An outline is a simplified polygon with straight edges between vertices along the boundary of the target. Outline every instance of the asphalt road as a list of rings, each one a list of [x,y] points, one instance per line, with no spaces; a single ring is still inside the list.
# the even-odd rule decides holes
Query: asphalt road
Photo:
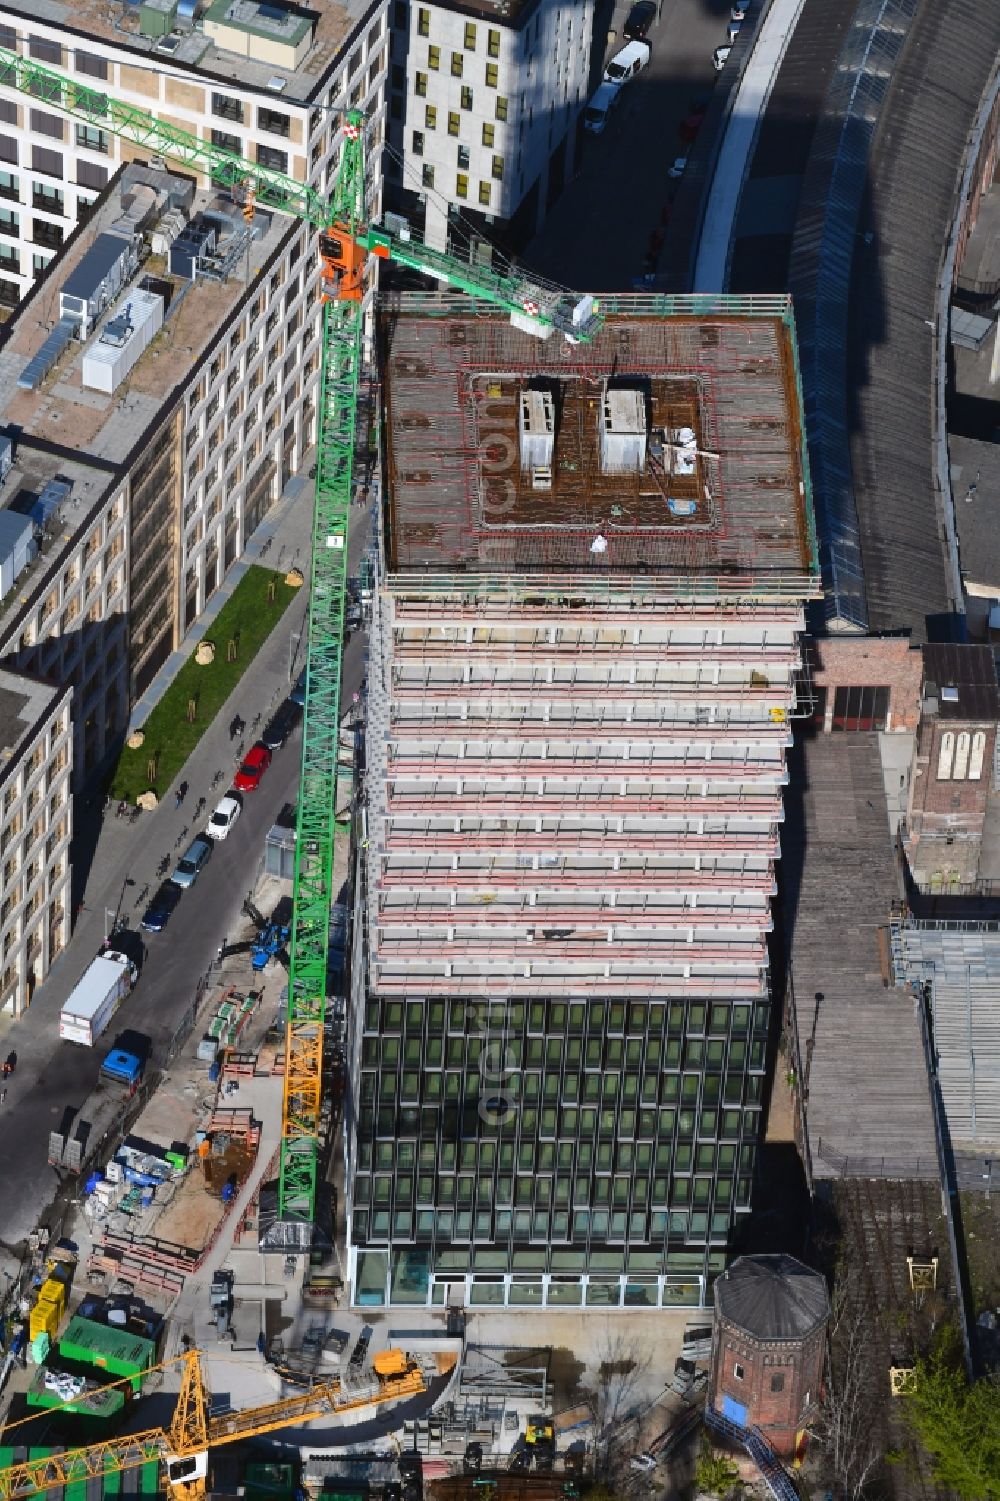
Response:
[[[148,951],[139,981],[94,1050],[58,1039],[58,1017],[63,1003],[100,946],[108,922],[106,911],[119,909],[132,927],[145,905],[142,888],[157,889],[156,864],[168,849],[174,858],[203,825],[213,805],[226,789],[226,779],[213,791],[210,780],[217,769],[229,777],[235,769],[237,748],[229,742],[228,723],[237,712],[250,724],[257,712],[264,716],[287,690],[292,635],[303,628],[305,589],[291,605],[181,773],[191,787],[179,812],[171,796],[134,826],[107,815],[85,889],[85,907],[69,945],[22,1019],[7,1026],[0,1047],[17,1052],[18,1063],[0,1110],[3,1150],[0,1154],[0,1244],[12,1248],[22,1242],[56,1194],[58,1177],[47,1163],[48,1132],[59,1128],[67,1108],[80,1108],[97,1082],[100,1061],[117,1036],[128,1029],[149,1037],[151,1065],[157,1068],[220,944],[237,929],[242,903],[261,865],[266,835],[284,803],[295,801],[300,774],[301,728],[278,750],[257,791],[243,795],[244,811],[226,841],[218,845],[194,887],[185,892],[163,933],[143,935]],[[353,636],[344,656],[341,702],[347,709],[366,671],[366,639],[360,634]],[[304,497],[282,520],[276,539],[298,545],[297,533],[309,528],[309,497]],[[350,567],[355,569],[368,537],[368,518],[357,511],[349,548]],[[201,820],[192,820],[193,805],[202,794],[209,805]],[[296,674],[302,660],[300,652],[292,668]]]
[[[550,212],[541,231],[527,247],[523,264],[562,285],[583,291],[632,291],[632,279],[642,274],[643,260],[668,198],[668,168],[685,151],[677,132],[693,101],[708,94],[714,85],[713,50],[724,41],[732,0],[663,0],[660,18],[651,31],[652,58],[648,67],[625,85],[619,103],[602,135],[586,134],[579,170]],[[626,0],[616,0],[612,25],[617,37],[604,49],[605,62],[623,44],[622,27],[630,6]]]

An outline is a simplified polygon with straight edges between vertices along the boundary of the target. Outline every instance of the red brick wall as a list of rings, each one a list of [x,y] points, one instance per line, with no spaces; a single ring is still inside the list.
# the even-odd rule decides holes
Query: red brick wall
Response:
[[[818,1329],[801,1344],[789,1341],[758,1343],[723,1320],[718,1320],[714,1337],[711,1379],[711,1401],[720,1412],[726,1395],[747,1408],[747,1425],[760,1428],[779,1455],[789,1457],[795,1452],[796,1437],[821,1395],[825,1344],[825,1326]],[[772,1391],[773,1377],[782,1378],[782,1390]],[[735,1374],[737,1364],[744,1373],[741,1380]]]
[[[922,834],[950,830],[969,836],[981,832],[991,786],[996,728],[994,724],[928,717],[920,725],[916,743],[907,820],[911,838],[918,839]],[[945,733],[954,734],[956,747],[959,734],[984,733],[986,738],[981,774],[978,780],[950,778],[939,780],[937,774],[942,738]]]
[[[812,639],[806,644],[812,663],[812,675],[814,686],[826,688],[826,729],[830,728],[836,687],[889,687],[890,704],[887,728],[891,730],[914,730],[919,718],[922,677],[922,659],[919,647],[913,647],[906,637],[874,637],[833,636]]]

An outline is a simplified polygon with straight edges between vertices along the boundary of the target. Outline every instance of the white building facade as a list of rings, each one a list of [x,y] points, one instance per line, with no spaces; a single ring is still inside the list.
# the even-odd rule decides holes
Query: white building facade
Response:
[[[303,65],[284,74],[266,61],[266,48],[255,62],[212,44],[198,63],[183,65],[170,59],[197,52],[193,32],[170,54],[147,39],[110,26],[95,6],[92,24],[71,5],[55,0],[41,20],[31,8],[0,4],[0,45],[147,111],[214,144],[318,186],[329,186],[339,151],[339,111],[348,105],[366,112],[373,181],[379,180],[386,76],[389,56],[388,9],[385,0],[363,7],[351,2],[346,8],[350,31],[324,35],[325,12]],[[4,84],[0,69],[0,308],[11,308],[44,269],[118,167],[138,154],[137,148],[102,129],[83,125],[49,108],[35,108],[26,97]],[[64,25],[50,18],[64,9]]]
[[[424,239],[435,248],[445,249],[452,219],[460,242],[468,242],[470,225],[509,227],[515,237],[530,238],[575,168],[579,119],[586,101],[593,23],[593,0],[528,0],[524,3],[417,4],[395,4],[389,130],[392,153],[386,163],[389,201],[411,217],[422,214]]]
[[[58,688],[0,669],[0,744],[4,753],[0,765],[0,1010],[16,1017],[25,1009],[34,990],[70,937],[70,841],[72,833],[71,773],[72,767],[71,688]]]

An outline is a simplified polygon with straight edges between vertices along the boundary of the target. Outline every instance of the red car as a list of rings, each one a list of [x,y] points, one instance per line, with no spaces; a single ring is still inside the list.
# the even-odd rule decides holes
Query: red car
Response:
[[[257,742],[249,750],[234,779],[233,786],[240,791],[251,791],[256,790],[264,774],[270,765],[272,758],[270,750],[261,742]]]

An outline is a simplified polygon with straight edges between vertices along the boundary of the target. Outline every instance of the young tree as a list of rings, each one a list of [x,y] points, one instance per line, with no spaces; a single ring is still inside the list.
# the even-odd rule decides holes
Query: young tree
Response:
[[[739,1472],[735,1463],[722,1453],[716,1451],[707,1436],[703,1436],[701,1448],[695,1469],[695,1483],[699,1492],[718,1497],[723,1501],[730,1496],[740,1483]]]
[[[829,1477],[839,1501],[861,1501],[880,1461],[882,1449],[876,1416],[882,1403],[877,1389],[878,1373],[874,1370],[871,1316],[856,1279],[849,1273],[837,1278],[831,1301],[831,1315],[828,1330],[832,1354],[830,1373],[815,1429],[826,1449]]]
[[[629,1477],[628,1460],[634,1449],[637,1410],[641,1405],[643,1383],[652,1363],[652,1350],[609,1324],[597,1348],[598,1364],[597,1384],[590,1392],[595,1421],[595,1479],[613,1490],[627,1489]]]
[[[928,1359],[917,1362],[912,1393],[905,1399],[907,1415],[912,1429],[931,1458],[935,1480],[964,1501],[1000,1501],[1000,1384],[995,1375],[969,1386],[957,1355],[955,1336],[941,1340]]]

